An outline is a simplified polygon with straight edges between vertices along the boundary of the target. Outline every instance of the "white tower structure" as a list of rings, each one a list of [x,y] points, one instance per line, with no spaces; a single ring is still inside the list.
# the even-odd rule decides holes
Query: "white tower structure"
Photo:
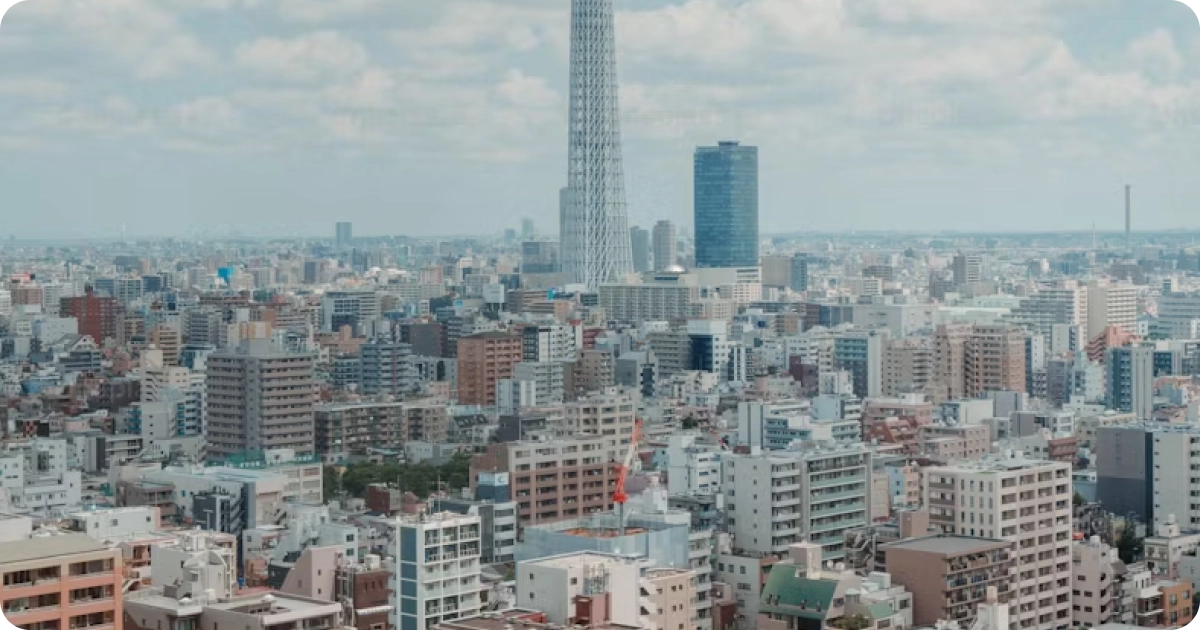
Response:
[[[613,0],[572,0],[570,80],[568,175],[561,221],[561,254],[564,272],[569,282],[583,284],[592,289],[603,283],[620,281],[633,270],[632,251],[626,205],[615,54]]]

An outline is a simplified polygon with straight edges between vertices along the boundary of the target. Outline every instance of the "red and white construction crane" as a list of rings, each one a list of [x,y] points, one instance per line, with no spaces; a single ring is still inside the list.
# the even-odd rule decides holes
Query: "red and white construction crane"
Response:
[[[642,432],[642,420],[636,420],[633,433],[623,462],[616,465],[617,478],[616,485],[612,496],[613,502],[617,505],[620,535],[625,535],[625,504],[628,498],[625,489],[627,477],[636,455]]]

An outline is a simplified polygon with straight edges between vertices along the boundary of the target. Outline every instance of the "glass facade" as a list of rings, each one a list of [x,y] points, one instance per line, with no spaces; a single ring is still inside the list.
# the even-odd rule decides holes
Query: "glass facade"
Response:
[[[758,147],[741,146],[736,142],[721,142],[717,147],[697,147],[694,162],[694,213],[696,266],[703,268],[751,267],[759,265],[758,246]]]

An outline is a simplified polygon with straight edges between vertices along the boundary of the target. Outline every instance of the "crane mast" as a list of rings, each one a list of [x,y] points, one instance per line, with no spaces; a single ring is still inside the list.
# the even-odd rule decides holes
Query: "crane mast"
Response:
[[[628,498],[625,489],[627,476],[633,462],[642,433],[642,420],[636,420],[632,436],[626,453],[623,462],[617,465],[617,481],[612,498],[618,509],[619,531],[620,535],[624,536],[626,531],[625,522],[625,504]]]

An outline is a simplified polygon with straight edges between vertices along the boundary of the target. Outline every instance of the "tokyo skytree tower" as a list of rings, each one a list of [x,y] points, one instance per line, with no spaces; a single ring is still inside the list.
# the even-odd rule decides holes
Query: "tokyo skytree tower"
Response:
[[[632,252],[626,205],[615,54],[613,0],[572,0],[570,70],[569,137],[567,188],[562,195],[560,257],[568,282],[581,283],[593,290],[603,283],[623,281],[625,276],[633,271]]]

